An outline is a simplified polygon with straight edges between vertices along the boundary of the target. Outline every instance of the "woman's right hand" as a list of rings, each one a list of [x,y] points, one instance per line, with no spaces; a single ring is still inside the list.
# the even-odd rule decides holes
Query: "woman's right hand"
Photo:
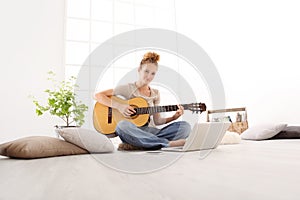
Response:
[[[122,104],[118,106],[118,110],[124,117],[129,118],[130,118],[131,115],[136,113],[136,112],[133,107],[129,106],[131,105]]]

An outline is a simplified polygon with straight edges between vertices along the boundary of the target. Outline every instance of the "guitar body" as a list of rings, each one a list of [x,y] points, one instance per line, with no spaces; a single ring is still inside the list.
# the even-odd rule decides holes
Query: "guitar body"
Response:
[[[141,114],[132,116],[129,118],[124,117],[118,110],[104,105],[97,102],[94,107],[93,117],[93,121],[95,129],[99,132],[103,134],[109,135],[110,134],[114,134],[118,122],[122,120],[126,120],[131,122],[138,126],[142,126],[146,124],[148,121],[150,115],[148,114]],[[142,98],[133,98],[129,100],[124,100],[114,96],[111,97],[111,99],[118,102],[132,106],[133,108],[148,107],[148,104],[146,100]]]
[[[93,121],[95,129],[99,132],[108,136],[116,136],[115,133],[116,127],[118,123],[123,120],[126,120],[131,122],[137,126],[141,126],[145,125],[148,121],[150,114],[162,112],[167,112],[176,111],[179,107],[176,105],[160,106],[156,106],[148,107],[148,104],[146,100],[140,97],[133,98],[129,100],[124,100],[119,98],[115,96],[110,96],[111,100],[123,104],[129,105],[135,109],[136,113],[128,118],[124,117],[118,110],[104,105],[97,102],[94,107],[93,116]],[[188,104],[180,104],[185,110],[189,110],[197,113],[199,112],[201,113],[206,110],[206,105],[203,103],[192,103]]]

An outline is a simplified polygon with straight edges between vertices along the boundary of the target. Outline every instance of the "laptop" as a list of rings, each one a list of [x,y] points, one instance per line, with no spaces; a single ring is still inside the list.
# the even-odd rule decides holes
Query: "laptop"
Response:
[[[229,122],[207,122],[203,123],[196,123],[193,128],[190,134],[186,140],[186,142],[184,146],[176,147],[167,147],[160,149],[163,151],[171,151],[184,152],[191,151],[204,150],[213,149],[217,147],[225,134],[231,123]]]

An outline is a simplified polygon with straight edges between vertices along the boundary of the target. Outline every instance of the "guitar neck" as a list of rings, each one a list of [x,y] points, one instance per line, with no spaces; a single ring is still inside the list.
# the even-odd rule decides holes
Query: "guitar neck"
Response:
[[[165,106],[161,106],[145,107],[135,108],[136,112],[136,114],[150,114],[162,112],[169,112],[178,110],[178,106],[176,105],[169,105]],[[186,111],[188,108],[188,104],[181,104]]]

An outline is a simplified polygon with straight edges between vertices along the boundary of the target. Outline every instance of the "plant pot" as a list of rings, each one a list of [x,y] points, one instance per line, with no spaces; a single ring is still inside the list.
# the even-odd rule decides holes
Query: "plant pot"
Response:
[[[57,134],[57,138],[60,138],[60,135],[58,130],[60,129],[71,128],[80,128],[80,126],[74,126],[76,125],[68,126],[64,126],[66,125],[60,126],[56,125],[54,126],[55,130],[56,134]]]
[[[53,127],[61,129],[66,128],[78,128],[81,126],[74,126],[76,125],[68,126],[64,126],[66,125],[60,126],[56,125]]]

